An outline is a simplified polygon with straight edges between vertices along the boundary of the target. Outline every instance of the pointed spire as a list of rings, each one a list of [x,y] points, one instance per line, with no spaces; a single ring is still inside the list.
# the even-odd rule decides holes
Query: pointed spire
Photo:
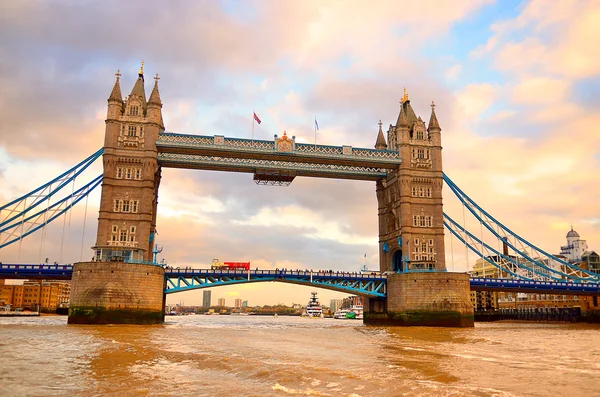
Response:
[[[428,131],[436,130],[441,131],[441,129],[435,113],[435,104],[432,100],[431,106],[432,110],[430,118],[428,127]]]
[[[397,129],[399,127],[406,127],[409,125],[408,122],[406,114],[405,110],[404,112],[403,102],[401,100],[400,105],[401,103],[400,112],[397,121],[396,125]]]
[[[108,99],[109,102],[113,101],[122,102],[123,100],[120,87],[120,78],[121,74],[119,69],[115,75],[116,77],[116,81],[111,93]]]
[[[402,104],[403,103],[409,100],[406,89],[406,87],[404,87],[404,92],[402,100]]]
[[[155,80],[155,84],[152,91],[147,104],[151,104],[162,105],[158,87],[158,80],[160,79],[158,73],[157,73],[154,79]]]
[[[138,78],[130,94],[129,98],[136,96],[139,98],[145,111],[146,108],[146,98],[144,84],[143,67],[144,69],[144,61],[142,61],[139,74],[138,73]]]
[[[387,145],[385,139],[382,129],[382,123],[380,119],[379,121],[379,130],[375,146],[375,149],[379,150],[383,150],[387,149]]]

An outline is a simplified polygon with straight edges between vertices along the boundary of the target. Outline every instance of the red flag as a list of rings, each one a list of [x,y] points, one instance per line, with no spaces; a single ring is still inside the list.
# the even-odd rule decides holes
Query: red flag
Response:
[[[254,114],[254,121],[255,119],[257,123],[260,124],[261,124],[261,120],[259,118],[256,114],[255,112]]]

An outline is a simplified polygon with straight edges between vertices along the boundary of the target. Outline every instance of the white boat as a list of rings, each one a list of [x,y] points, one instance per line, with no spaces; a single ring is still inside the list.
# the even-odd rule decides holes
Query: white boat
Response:
[[[347,318],[346,315],[349,311],[350,310],[344,309],[338,309],[334,314],[333,318],[336,319],[345,319]]]
[[[354,305],[350,310],[351,312],[356,313],[356,315],[355,319],[363,319],[363,306],[361,305]]]
[[[341,309],[337,310],[334,314],[334,319],[363,319],[363,306],[361,305],[355,305],[351,307],[353,308],[347,309]]]
[[[311,295],[312,295],[307,305],[304,313],[303,314],[304,317],[315,318],[322,318],[323,316],[323,312],[322,307],[317,298],[317,292],[312,292]]]

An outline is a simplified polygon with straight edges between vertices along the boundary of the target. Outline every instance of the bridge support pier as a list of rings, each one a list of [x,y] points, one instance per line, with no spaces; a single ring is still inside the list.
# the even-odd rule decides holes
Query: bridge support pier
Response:
[[[158,324],[164,322],[165,289],[165,276],[163,267],[147,264],[135,264],[119,262],[82,262],[75,264],[73,269],[71,297],[68,320],[68,324]]]
[[[368,299],[364,309],[364,323],[371,325],[457,327],[474,327],[474,313],[470,298],[470,287],[468,274],[462,273],[434,272],[412,272],[410,273],[397,273],[389,275],[387,281],[387,301]]]

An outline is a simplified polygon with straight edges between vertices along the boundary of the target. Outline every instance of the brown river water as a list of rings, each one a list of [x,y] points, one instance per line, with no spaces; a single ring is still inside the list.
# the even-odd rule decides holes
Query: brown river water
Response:
[[[600,396],[600,326],[582,324],[522,323],[477,323],[474,329],[423,328],[394,328],[365,326],[358,320],[310,319],[297,317],[235,316],[168,316],[163,326],[67,326],[65,316],[0,319],[0,396],[388,396]]]

